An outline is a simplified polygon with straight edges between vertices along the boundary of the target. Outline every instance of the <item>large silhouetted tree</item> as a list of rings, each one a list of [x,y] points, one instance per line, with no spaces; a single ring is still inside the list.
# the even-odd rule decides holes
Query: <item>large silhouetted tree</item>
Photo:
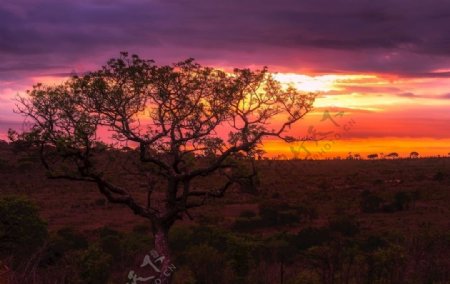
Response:
[[[253,173],[242,169],[242,163],[250,164],[263,138],[273,137],[291,141],[292,137],[286,136],[286,131],[312,109],[314,94],[302,94],[292,87],[284,88],[264,69],[260,71],[237,69],[229,73],[217,69],[201,66],[190,59],[170,66],[158,66],[152,61],[122,53],[120,57],[109,61],[102,69],[80,76],[75,76],[62,84],[54,86],[37,85],[25,96],[19,98],[16,111],[25,116],[33,125],[29,131],[22,133],[10,133],[11,139],[25,141],[38,150],[50,178],[80,181],[95,184],[99,190],[110,202],[126,205],[136,214],[149,220],[152,226],[156,250],[165,257],[161,271],[167,269],[171,262],[167,233],[176,220],[188,214],[188,210],[202,205],[209,200],[220,197],[247,173]],[[134,183],[125,182],[130,174],[148,182],[145,190]],[[170,276],[161,275],[163,283],[170,283]],[[215,182],[200,182],[212,176]]]

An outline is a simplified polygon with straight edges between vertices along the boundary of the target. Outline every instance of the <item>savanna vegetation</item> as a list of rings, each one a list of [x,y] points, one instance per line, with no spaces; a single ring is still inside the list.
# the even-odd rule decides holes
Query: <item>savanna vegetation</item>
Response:
[[[446,158],[424,159],[301,161],[255,161],[257,173],[253,182],[234,185],[223,199],[206,202],[204,206],[193,209],[174,225],[168,236],[174,262],[173,283],[448,283],[450,279],[450,211],[450,160]],[[144,277],[152,268],[140,266],[153,245],[151,226],[131,213],[126,205],[112,204],[100,195],[95,185],[41,178],[45,173],[38,156],[17,150],[19,145],[1,144],[0,168],[0,214],[1,281],[15,283],[127,283],[130,269]],[[130,176],[116,177],[131,185],[138,185],[140,181]],[[115,152],[115,159],[123,159],[130,151]],[[205,181],[214,185],[217,181],[212,177]]]

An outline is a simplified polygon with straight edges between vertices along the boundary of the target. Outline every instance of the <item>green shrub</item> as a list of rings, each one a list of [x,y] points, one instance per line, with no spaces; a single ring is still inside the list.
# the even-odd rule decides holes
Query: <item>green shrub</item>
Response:
[[[362,212],[367,213],[375,213],[380,211],[384,201],[382,198],[371,192],[366,190],[361,195],[362,200],[361,201],[361,208]]]
[[[400,191],[396,193],[394,197],[394,206],[395,206],[397,210],[404,210],[409,209],[410,204],[412,201],[412,197],[410,193],[404,191]]]
[[[250,218],[237,218],[235,221],[233,225],[233,229],[237,231],[242,232],[250,230],[258,229],[258,228],[262,227],[262,219],[259,217],[252,217]]]
[[[400,246],[396,245],[391,245],[378,249],[368,256],[368,260],[367,283],[400,283],[404,278],[404,266],[406,258],[405,253],[406,253],[404,248]]]
[[[119,261],[124,255],[124,250],[123,246],[122,239],[119,235],[107,235],[100,239],[100,246],[103,252],[107,253],[112,256],[113,260],[115,261]]]
[[[318,246],[331,240],[331,236],[330,232],[328,228],[320,228],[308,227],[299,232],[293,239],[293,243],[296,248],[300,250],[305,250],[310,248],[314,246]]]
[[[68,249],[75,250],[86,249],[88,246],[88,242],[86,238],[81,234],[70,228],[65,227],[57,231],[57,235],[63,240],[64,240],[66,245]]]
[[[215,225],[220,223],[224,221],[224,217],[223,214],[222,214],[216,210],[212,211],[205,212],[197,217],[196,219],[199,224],[204,225]]]
[[[191,245],[192,241],[192,230],[186,227],[176,226],[170,230],[169,235],[169,244],[173,251],[177,252],[181,252],[188,248]]]
[[[116,236],[120,236],[121,234],[120,232],[107,226],[105,226],[96,230],[100,237],[101,238],[112,235]]]
[[[317,217],[316,209],[302,204],[294,206],[281,202],[265,202],[259,205],[259,214],[261,217],[261,227],[269,227],[281,225],[287,225],[297,223],[303,220],[311,220]]]
[[[300,272],[293,278],[288,280],[287,284],[318,284],[322,283],[320,278],[318,274],[315,271],[311,270],[304,270]]]
[[[362,240],[362,242],[360,244],[361,249],[366,252],[372,252],[379,249],[384,247],[388,245],[388,244],[387,240],[382,237],[378,235],[369,235],[366,239]]]
[[[144,235],[139,233],[130,233],[121,237],[121,246],[123,251],[123,255],[132,255],[138,252],[144,251],[148,251],[150,249],[154,246],[152,236],[148,234]],[[114,236],[111,236],[111,240],[107,242],[112,242],[112,237]]]
[[[224,257],[219,251],[212,247],[205,244],[195,246],[191,247],[186,253],[186,259],[188,259],[187,265],[194,275],[194,276],[198,283],[212,284],[213,283],[222,283],[221,278],[222,280],[227,271],[226,262]]]
[[[24,160],[25,161],[19,161],[17,164],[17,169],[20,171],[26,171],[32,169],[34,164],[33,162]]]
[[[26,198],[17,196],[9,196],[0,199],[0,253],[2,256],[13,255],[18,259],[29,256],[39,248],[46,240],[48,236],[47,227],[46,223],[40,218],[36,206]]]
[[[69,252],[72,251],[82,250],[88,248],[88,242],[86,238],[82,235],[76,232],[70,228],[63,228],[58,231],[56,235],[52,236],[47,247],[43,256],[40,262],[41,266],[53,265],[57,263],[61,258]]]
[[[99,247],[94,245],[88,248],[87,250],[80,254],[78,263],[80,271],[80,278],[86,283],[99,284],[108,283],[111,271],[112,265],[112,256],[102,251]]]
[[[242,280],[246,277],[252,265],[254,260],[251,256],[252,252],[254,248],[254,245],[251,241],[241,237],[231,236],[227,242],[226,257],[230,266],[233,270],[237,277]]]
[[[186,267],[182,267],[179,269],[177,269],[173,279],[173,284],[197,284],[196,280],[195,282],[195,277],[191,270],[190,269]]]
[[[439,171],[433,176],[433,180],[440,182],[442,182],[445,178],[445,174],[443,172]]]
[[[195,245],[206,244],[222,252],[226,250],[227,246],[227,242],[230,236],[230,233],[220,228],[212,226],[197,226],[192,228],[192,244]]]
[[[337,232],[345,236],[351,237],[359,233],[359,225],[358,223],[353,217],[344,215],[345,216],[340,216],[333,218],[330,222],[329,227],[331,231]]]

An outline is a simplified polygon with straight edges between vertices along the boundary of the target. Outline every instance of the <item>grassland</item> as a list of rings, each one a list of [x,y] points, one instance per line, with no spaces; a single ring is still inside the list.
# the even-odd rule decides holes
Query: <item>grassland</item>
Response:
[[[177,266],[175,281],[179,283],[430,283],[450,283],[450,158],[429,158],[427,159],[295,161],[283,161],[267,160],[257,161],[258,173],[257,185],[250,189],[235,187],[225,198],[209,202],[203,207],[190,212],[193,219],[187,217],[180,220],[172,231],[171,238]],[[95,186],[74,182],[46,179],[45,173],[36,158],[14,154],[6,144],[0,149],[0,191],[2,195],[25,195],[38,206],[40,215],[48,224],[50,243],[68,229],[88,244],[80,249],[86,253],[92,244],[99,244],[105,254],[110,255],[113,261],[103,268],[109,270],[107,278],[110,283],[123,283],[130,268],[138,262],[151,243],[148,223],[132,214],[130,209],[107,203]],[[70,273],[80,273],[78,268],[68,268],[67,259],[71,254],[63,251],[57,260],[41,269],[43,279],[52,279],[58,283],[76,283],[78,277],[69,278]],[[122,183],[138,186],[138,181],[129,177],[118,177]],[[114,235],[115,245],[103,245],[105,235]],[[111,252],[111,246],[123,248],[121,252]],[[66,270],[60,268],[63,262]]]

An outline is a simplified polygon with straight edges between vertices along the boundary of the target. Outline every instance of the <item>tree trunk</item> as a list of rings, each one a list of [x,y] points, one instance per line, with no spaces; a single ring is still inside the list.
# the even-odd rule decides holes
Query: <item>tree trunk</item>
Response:
[[[161,264],[160,268],[160,272],[158,276],[154,281],[154,283],[165,284],[169,284],[172,282],[173,274],[176,268],[172,261],[170,253],[168,235],[168,229],[160,227],[156,227],[154,231],[154,243],[155,249],[160,257],[164,257]]]

